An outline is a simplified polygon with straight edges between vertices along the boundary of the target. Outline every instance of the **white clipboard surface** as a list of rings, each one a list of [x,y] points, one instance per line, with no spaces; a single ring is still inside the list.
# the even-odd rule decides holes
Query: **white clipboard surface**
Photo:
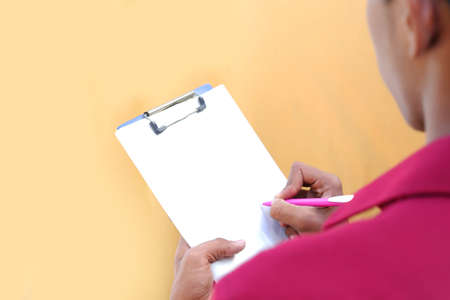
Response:
[[[120,142],[169,217],[181,234],[191,247],[219,237],[231,240],[245,239],[247,247],[233,258],[217,262],[211,266],[216,281],[259,252],[273,246],[286,238],[283,228],[270,217],[268,208],[261,206],[262,202],[270,200],[285,186],[286,179],[242,113],[225,87],[221,85],[200,95],[205,105],[201,110],[182,119],[157,135],[148,124],[158,118],[157,114],[148,118],[142,118],[118,129],[116,135]],[[174,112],[182,108],[181,104],[166,109]],[[164,123],[158,119],[158,124]]]

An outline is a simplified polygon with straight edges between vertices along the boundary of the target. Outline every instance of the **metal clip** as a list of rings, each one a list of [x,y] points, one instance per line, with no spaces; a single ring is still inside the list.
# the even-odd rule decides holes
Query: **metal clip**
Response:
[[[148,112],[144,112],[143,117],[150,121],[150,127],[157,136],[166,130],[166,129],[175,124],[184,120],[190,116],[194,114],[199,113],[206,109],[206,104],[203,98],[199,95],[194,92],[191,92],[187,94],[173,100]],[[171,123],[166,125],[158,126],[156,122],[150,119],[151,116],[158,113],[166,110],[176,105],[184,102],[191,99],[195,98],[196,96],[198,101],[199,106],[193,111],[181,118],[176,120]]]

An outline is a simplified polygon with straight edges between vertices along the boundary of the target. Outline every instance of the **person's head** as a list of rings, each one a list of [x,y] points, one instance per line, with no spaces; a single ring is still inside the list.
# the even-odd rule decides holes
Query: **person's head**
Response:
[[[424,98],[431,81],[442,81],[445,74],[440,69],[450,68],[450,0],[368,0],[367,10],[369,26],[375,46],[380,71],[383,78],[398,104],[407,122],[414,128],[420,130],[425,130],[424,117]]]

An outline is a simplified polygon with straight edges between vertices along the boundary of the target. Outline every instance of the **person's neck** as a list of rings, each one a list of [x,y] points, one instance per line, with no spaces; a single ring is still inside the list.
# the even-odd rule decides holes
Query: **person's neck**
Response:
[[[424,89],[423,100],[424,123],[426,135],[426,139],[428,144],[442,137],[450,135],[450,57],[445,61],[437,61],[431,65],[428,71],[426,88]]]

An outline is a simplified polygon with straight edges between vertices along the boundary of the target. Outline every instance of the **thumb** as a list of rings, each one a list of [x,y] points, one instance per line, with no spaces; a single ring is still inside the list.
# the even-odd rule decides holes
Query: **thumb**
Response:
[[[199,246],[202,251],[210,264],[221,259],[231,257],[241,251],[245,248],[245,241],[241,240],[237,241],[230,241],[220,238],[207,242]]]

